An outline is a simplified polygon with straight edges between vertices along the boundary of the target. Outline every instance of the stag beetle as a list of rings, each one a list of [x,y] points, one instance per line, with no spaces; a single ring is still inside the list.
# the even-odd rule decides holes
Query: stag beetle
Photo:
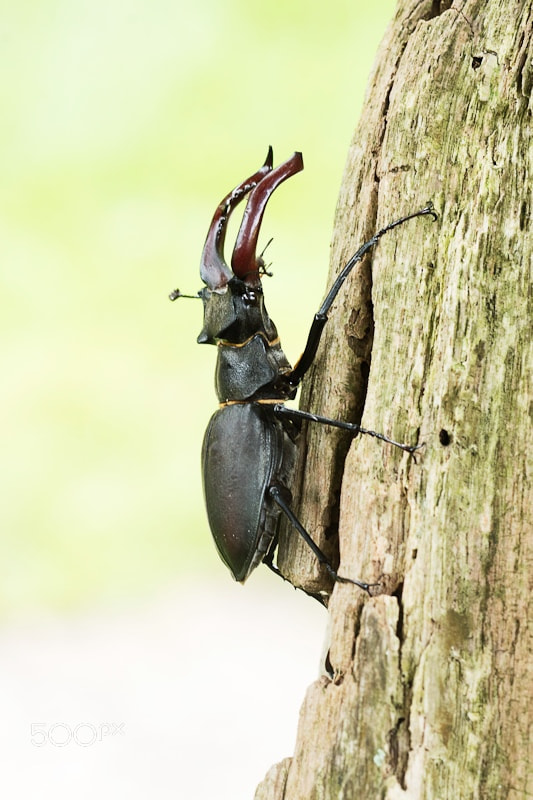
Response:
[[[413,218],[429,214],[436,218],[432,204],[390,223],[360,247],[339,274],[314,318],[303,354],[292,368],[281,347],[277,331],[265,308],[261,278],[266,270],[262,257],[256,257],[257,240],[266,205],[274,190],[284,181],[303,169],[302,153],[296,152],[285,162],[273,169],[273,153],[270,147],[264,165],[229,193],[218,205],[208,231],[201,259],[200,275],[205,286],[195,296],[203,300],[204,324],[197,343],[217,345],[215,384],[220,406],[211,418],[203,441],[202,454],[203,486],[209,524],[218,552],[235,579],[243,583],[262,561],[277,574],[281,574],[273,562],[280,516],[284,513],[335,581],[351,583],[368,592],[372,584],[340,576],[291,510],[290,479],[300,421],[307,420],[340,428],[355,434],[368,434],[411,453],[419,447],[396,442],[383,435],[354,424],[287,408],[284,402],[295,397],[298,386],[314,360],[329,310],[349,273],[385,233]],[[232,255],[231,270],[224,259],[224,242],[229,218],[236,206],[247,195],[248,199]],[[169,298],[190,297],[175,289]]]

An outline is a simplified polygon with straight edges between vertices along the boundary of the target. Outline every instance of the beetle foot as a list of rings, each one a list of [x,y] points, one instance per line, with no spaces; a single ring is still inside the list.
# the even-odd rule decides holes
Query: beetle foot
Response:
[[[270,570],[284,581],[290,584],[296,590],[301,590],[307,595],[315,599],[323,606],[327,608],[328,606],[329,594],[322,592],[311,592],[301,586],[296,586],[287,578],[283,574],[276,565],[275,566],[271,558],[264,557],[263,562]]]
[[[379,583],[368,583],[348,578],[335,574],[335,581],[341,583],[348,583],[356,586],[367,592],[367,593],[371,597],[376,595],[370,590],[375,587],[379,587],[382,585]]]

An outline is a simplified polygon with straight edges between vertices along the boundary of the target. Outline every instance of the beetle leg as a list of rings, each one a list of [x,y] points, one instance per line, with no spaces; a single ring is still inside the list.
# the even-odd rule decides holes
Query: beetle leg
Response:
[[[277,566],[273,562],[274,555],[278,545],[278,536],[276,535],[273,540],[269,549],[263,560],[263,562],[270,570],[284,581],[291,583],[281,572]],[[309,596],[318,601],[322,606],[327,607],[327,601],[328,597],[326,594],[309,592],[302,587],[292,587],[298,589],[299,589]]]
[[[438,217],[430,201],[427,206],[419,210],[394,221],[380,230],[369,240],[363,244],[346,264],[335,280],[325,299],[313,320],[304,351],[291,373],[285,376],[291,386],[297,386],[310,367],[315,357],[324,327],[328,319],[327,315],[344,282],[356,264],[360,262],[364,256],[379,240],[385,233],[403,224],[409,220],[420,216],[431,215],[435,221]]]
[[[289,520],[316,556],[319,563],[323,565],[330,576],[336,582],[349,583],[357,586],[370,594],[370,588],[380,584],[371,584],[348,578],[341,576],[334,570],[325,554],[316,544],[297,518],[284,498],[282,490],[277,486],[272,486],[269,490],[269,494],[285,514]]]
[[[224,244],[228,221],[232,212],[237,205],[272,169],[273,161],[273,154],[272,147],[269,147],[266,160],[262,167],[232,190],[219,204],[211,222],[202,253],[200,269],[200,275],[202,279],[210,289],[215,291],[223,288],[233,276],[224,258]]]
[[[301,152],[295,152],[288,160],[278,166],[262,179],[252,191],[249,197],[238,234],[232,257],[232,268],[235,275],[251,287],[260,286],[260,268],[264,265],[261,259],[257,259],[256,254],[257,241],[263,215],[268,201],[274,190],[285,180],[303,169],[303,161]]]
[[[423,447],[424,443],[416,445],[407,445],[393,440],[385,435],[372,430],[366,429],[357,424],[333,419],[300,410],[289,408],[282,404],[278,403],[273,406],[274,413],[280,417],[285,417],[296,420],[306,420],[323,424],[349,431],[355,435],[359,433],[369,435],[412,454]]]

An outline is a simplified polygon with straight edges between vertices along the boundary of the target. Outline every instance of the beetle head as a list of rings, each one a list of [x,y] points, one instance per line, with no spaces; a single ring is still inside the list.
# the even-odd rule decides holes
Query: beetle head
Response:
[[[295,153],[285,162],[272,170],[272,148],[270,147],[264,164],[259,170],[239,185],[222,200],[216,210],[208,232],[201,259],[200,272],[205,288],[199,293],[204,303],[204,326],[198,338],[199,343],[214,343],[218,340],[225,340],[234,344],[239,344],[258,332],[263,332],[270,341],[277,336],[276,330],[265,309],[260,275],[264,267],[264,261],[256,252],[258,236],[265,208],[271,194],[284,180],[303,169],[302,153]],[[229,218],[235,207],[248,193],[249,197],[233,251],[230,269],[224,258],[224,243]]]

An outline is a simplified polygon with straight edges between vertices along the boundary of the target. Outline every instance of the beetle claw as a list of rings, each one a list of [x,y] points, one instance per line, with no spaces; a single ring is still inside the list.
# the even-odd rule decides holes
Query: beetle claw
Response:
[[[261,268],[264,264],[262,257],[257,258],[256,253],[257,241],[264,212],[268,201],[273,192],[282,182],[303,169],[303,160],[301,152],[295,152],[292,156],[273,170],[260,181],[250,194],[237,237],[231,263],[234,274],[250,286],[257,286],[260,282]]]
[[[242,199],[272,170],[273,160],[273,149],[269,146],[266,159],[262,167],[232,190],[218,205],[209,228],[201,258],[200,275],[205,284],[213,291],[221,290],[231,279],[233,275],[224,258],[224,245],[228,222],[232,212]]]

